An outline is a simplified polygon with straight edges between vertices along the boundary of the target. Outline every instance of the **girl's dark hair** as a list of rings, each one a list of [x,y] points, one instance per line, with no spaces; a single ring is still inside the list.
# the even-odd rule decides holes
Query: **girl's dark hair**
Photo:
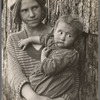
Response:
[[[20,16],[20,12],[21,2],[23,0],[17,0],[12,9],[12,11],[14,23],[19,24],[21,24],[22,21]],[[46,0],[35,0],[38,2],[42,9],[43,10],[42,15],[42,20],[45,18],[47,13],[46,14],[46,10],[45,3],[46,5]]]
[[[78,33],[77,31],[78,36],[79,34],[80,36],[83,31],[83,26],[81,22],[80,23],[79,18],[75,17],[73,17],[70,15],[63,15],[56,21],[54,29],[56,29],[59,23],[59,22],[63,22],[77,29]]]

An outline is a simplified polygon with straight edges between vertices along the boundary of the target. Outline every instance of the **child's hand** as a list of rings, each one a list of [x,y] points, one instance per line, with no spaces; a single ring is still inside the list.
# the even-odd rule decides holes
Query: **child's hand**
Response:
[[[18,42],[19,47],[21,47],[23,51],[24,50],[25,50],[29,43],[28,39],[22,39],[19,41]]]
[[[51,49],[49,49],[46,47],[42,50],[41,55],[41,61],[42,63],[44,59],[47,58],[48,54],[49,53]]]

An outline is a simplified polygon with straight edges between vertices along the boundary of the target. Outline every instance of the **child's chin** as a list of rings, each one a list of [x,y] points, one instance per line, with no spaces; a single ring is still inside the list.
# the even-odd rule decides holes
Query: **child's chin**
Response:
[[[61,48],[65,48],[63,44],[58,44],[58,47]]]

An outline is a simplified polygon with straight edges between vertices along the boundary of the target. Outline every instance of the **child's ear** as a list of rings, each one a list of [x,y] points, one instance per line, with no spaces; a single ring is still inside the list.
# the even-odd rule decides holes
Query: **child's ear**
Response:
[[[53,36],[55,33],[55,29],[54,27],[52,34],[53,32]]]
[[[86,37],[90,34],[83,31],[81,34],[81,36],[82,36]]]

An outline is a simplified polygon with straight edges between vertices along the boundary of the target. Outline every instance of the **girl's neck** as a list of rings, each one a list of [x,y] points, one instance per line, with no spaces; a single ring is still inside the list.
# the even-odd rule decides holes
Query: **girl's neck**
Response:
[[[38,26],[34,27],[28,27],[26,24],[25,28],[28,36],[30,37],[31,36],[40,35],[42,30],[45,29],[45,25],[42,23],[41,22]]]

